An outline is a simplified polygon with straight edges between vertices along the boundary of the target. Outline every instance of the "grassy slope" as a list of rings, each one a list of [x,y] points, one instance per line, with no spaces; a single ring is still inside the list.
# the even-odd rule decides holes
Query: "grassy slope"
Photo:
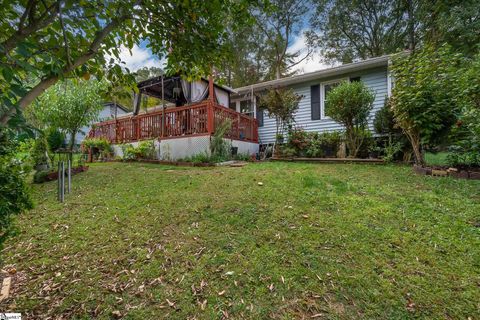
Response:
[[[74,177],[74,190],[63,206],[55,201],[55,182],[35,187],[36,209],[18,218],[20,234],[7,242],[3,256],[6,264],[15,264],[19,274],[27,277],[8,309],[45,316],[49,314],[62,314],[67,318],[88,319],[92,317],[109,318],[115,309],[128,319],[188,318],[217,319],[227,315],[234,319],[282,319],[318,317],[332,319],[363,318],[478,318],[480,314],[480,229],[474,226],[480,219],[480,182],[415,176],[410,168],[394,166],[291,164],[283,163],[251,164],[243,168],[172,168],[158,165],[113,163],[92,166],[91,171]]]

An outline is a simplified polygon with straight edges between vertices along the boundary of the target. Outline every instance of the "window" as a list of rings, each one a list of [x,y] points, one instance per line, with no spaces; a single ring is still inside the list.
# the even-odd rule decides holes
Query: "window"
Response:
[[[236,111],[236,102],[234,101],[232,102],[230,102],[229,107],[231,109]]]
[[[330,92],[343,81],[348,81],[348,79],[340,79],[331,81],[322,84],[321,105],[321,117],[322,119],[329,118],[328,115],[328,96],[329,92]]]
[[[244,100],[240,102],[240,112],[244,114],[246,114],[253,117],[253,105],[251,100]]]

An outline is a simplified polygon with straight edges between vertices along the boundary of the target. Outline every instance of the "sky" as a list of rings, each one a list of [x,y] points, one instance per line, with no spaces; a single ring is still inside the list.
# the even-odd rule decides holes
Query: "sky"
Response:
[[[131,51],[124,47],[121,48],[120,58],[124,62],[126,67],[131,71],[135,71],[143,67],[150,67],[154,66],[162,68],[164,60],[160,61],[158,57],[154,56],[148,48],[146,48],[146,43],[144,42],[139,45],[135,45]],[[330,65],[325,64],[320,61],[320,55],[316,51],[310,58],[303,61],[294,67],[294,70],[298,70],[301,73],[311,72],[331,67]],[[291,52],[295,52],[298,50],[306,51],[306,46],[305,37],[302,31],[292,43],[288,50]],[[304,55],[300,55],[302,58]]]

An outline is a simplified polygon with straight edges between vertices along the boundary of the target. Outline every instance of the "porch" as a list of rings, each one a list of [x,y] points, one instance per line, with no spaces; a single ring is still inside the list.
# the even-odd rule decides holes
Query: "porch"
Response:
[[[123,117],[102,122],[93,125],[88,136],[91,138],[105,138],[113,144],[120,144],[134,142],[142,140],[155,139],[159,140],[200,136],[209,135],[213,135],[217,126],[222,122],[228,119],[231,121],[231,129],[226,133],[225,138],[254,143],[258,143],[258,127],[256,119],[240,113],[209,100],[204,100],[199,103],[178,107],[168,108],[141,114]]]
[[[138,84],[139,91],[134,100],[134,110],[132,114],[97,123],[93,125],[88,135],[89,138],[104,138],[114,145],[115,154],[121,157],[122,151],[118,145],[128,143],[135,144],[139,141],[146,140],[155,140],[158,159],[173,160],[192,156],[199,153],[210,153],[210,137],[214,135],[219,125],[225,121],[230,121],[231,125],[230,129],[225,133],[224,138],[231,140],[231,145],[242,153],[254,154],[258,152],[258,127],[257,120],[250,116],[228,108],[230,101],[230,94],[235,90],[215,84],[212,79],[202,79],[192,82],[181,79],[179,76],[167,77],[162,76],[144,81]],[[162,105],[157,108],[140,113],[140,103],[142,94],[155,97],[161,101]]]

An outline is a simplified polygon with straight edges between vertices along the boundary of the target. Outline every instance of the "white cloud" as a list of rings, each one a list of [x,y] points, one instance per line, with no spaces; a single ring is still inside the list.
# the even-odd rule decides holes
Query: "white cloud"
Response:
[[[153,66],[158,67],[162,67],[165,65],[157,57],[153,56],[149,50],[145,48],[141,48],[136,45],[135,44],[130,53],[130,50],[123,46],[120,49],[120,61],[124,62],[125,64],[122,63],[121,65],[128,68],[131,71],[135,71],[143,67],[151,67]],[[107,56],[107,59],[109,59],[113,56]]]
[[[310,56],[310,57],[302,61],[293,67],[293,70],[299,71],[299,73],[306,73],[333,67],[335,65],[330,65],[325,63],[321,61],[321,56],[318,51],[314,51]],[[298,36],[288,49],[288,52],[293,53],[299,51],[301,52],[299,59],[303,59],[307,53],[307,49],[306,40],[304,33],[302,32],[300,36]]]

